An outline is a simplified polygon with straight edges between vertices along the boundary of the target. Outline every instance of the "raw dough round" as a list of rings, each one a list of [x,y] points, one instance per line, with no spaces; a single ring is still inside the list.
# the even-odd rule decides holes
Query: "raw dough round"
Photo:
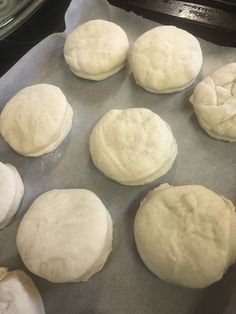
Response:
[[[0,162],[0,229],[4,228],[8,224],[9,224],[12,218],[17,211],[20,205],[24,192],[24,186],[20,176],[16,168],[9,164],[4,164]]]
[[[28,276],[21,270],[17,270],[9,272],[4,267],[0,267],[0,313],[7,314],[45,314],[43,303],[41,297],[37,288],[29,276]]]
[[[199,83],[194,90],[193,94],[190,98],[190,101],[193,105],[196,115],[201,126],[210,136],[219,140],[223,140],[231,142],[236,142],[236,63],[231,63],[219,69]]]
[[[72,124],[73,112],[71,107],[66,100],[65,96],[59,88],[55,86],[47,84],[39,84],[27,87],[18,92],[6,105],[3,110],[0,117],[0,129],[3,137],[17,153],[27,156],[36,157],[52,151],[56,149],[70,131]]]
[[[143,201],[136,215],[134,226],[134,231],[135,239],[138,251],[145,265],[156,275],[162,279],[178,285],[194,288],[203,288],[221,279],[223,275],[231,264],[235,263],[236,259],[236,220],[235,209],[231,201],[217,194],[202,186],[194,185],[190,185],[174,187],[165,184],[150,192]]]
[[[19,252],[24,263],[29,270],[41,277],[56,283],[85,281],[101,269],[106,261],[108,256],[112,249],[112,223],[110,215],[99,198],[95,194],[90,191],[82,189],[69,189],[67,190],[52,190],[39,196],[33,203],[23,218],[19,227],[16,241]]]
[[[91,20],[81,25],[69,34],[65,41],[64,52],[65,59],[71,70],[76,76],[87,79],[99,81],[104,79],[118,72],[122,68],[124,67],[129,47],[128,37],[121,27],[111,22],[104,20]]]
[[[182,90],[189,86],[193,83],[201,68],[202,64],[202,53],[200,45],[198,41],[194,36],[187,32],[174,26],[159,26],[145,33],[136,40],[131,51],[130,64],[136,83],[148,91],[156,93],[169,93]]]
[[[133,109],[115,110],[110,111],[103,116],[92,131],[90,138],[90,151],[92,159],[96,167],[102,171],[106,176],[122,184],[129,185],[139,185],[148,183],[158,178],[166,173],[171,167],[177,155],[177,145],[170,128],[168,124],[164,121],[156,114],[148,109],[140,108],[131,108]]]

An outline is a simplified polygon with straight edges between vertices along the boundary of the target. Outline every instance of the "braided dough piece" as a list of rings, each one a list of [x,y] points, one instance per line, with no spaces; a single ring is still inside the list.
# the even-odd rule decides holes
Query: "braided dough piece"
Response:
[[[199,83],[196,87],[190,99],[190,101],[193,105],[194,110],[199,122],[200,126],[212,137],[219,140],[223,140],[231,142],[236,142],[236,63],[231,63],[214,72]]]

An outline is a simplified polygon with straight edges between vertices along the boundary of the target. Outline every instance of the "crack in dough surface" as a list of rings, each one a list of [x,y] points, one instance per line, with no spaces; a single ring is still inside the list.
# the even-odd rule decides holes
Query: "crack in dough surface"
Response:
[[[202,186],[194,185],[179,186],[175,187],[165,184],[150,192],[142,202],[135,218],[134,229],[135,239],[138,251],[145,265],[156,275],[162,279],[183,286],[197,288],[203,288],[221,279],[223,275],[231,264],[235,263],[236,257],[236,218],[235,209],[231,201],[217,194]]]

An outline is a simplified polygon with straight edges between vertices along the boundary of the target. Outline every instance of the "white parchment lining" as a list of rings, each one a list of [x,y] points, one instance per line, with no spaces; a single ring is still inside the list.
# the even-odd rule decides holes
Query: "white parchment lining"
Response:
[[[141,262],[136,251],[133,238],[133,219],[141,200],[149,190],[165,182],[175,185],[188,184],[201,184],[229,198],[236,204],[236,144],[229,143],[212,139],[200,128],[188,99],[196,83],[214,70],[230,62],[236,62],[236,52],[234,48],[222,47],[200,40],[204,59],[202,70],[195,83],[185,91],[166,95],[151,94],[135,84],[128,66],[115,75],[103,81],[93,82],[75,77],[67,67],[63,57],[63,46],[66,35],[80,24],[91,19],[106,19],[118,24],[126,31],[131,45],[139,35],[159,24],[111,6],[104,0],[73,0],[65,15],[66,23],[66,33],[50,35],[30,51],[7,73],[0,80],[0,110],[17,91],[26,86],[42,82],[54,84],[62,89],[74,111],[73,127],[71,132],[60,146],[54,152],[38,158],[27,158],[17,154],[0,138],[0,161],[14,164],[23,178],[25,189],[25,195],[19,211],[8,227],[0,231],[0,265],[11,269],[18,268],[25,269],[17,252],[15,241],[16,232],[21,218],[34,199],[42,193],[54,188],[88,188],[99,196],[111,214],[114,224],[114,234],[113,251],[103,269],[86,283],[68,284],[52,284],[30,273],[41,293],[47,313],[80,314],[147,314],[156,313],[167,314],[202,313],[201,307],[207,302],[210,313],[217,313],[217,301],[220,297],[225,310],[229,307],[236,276],[235,266],[226,274],[217,289],[213,287],[202,290],[185,289],[167,283],[152,275]],[[89,155],[88,145],[89,135],[94,125],[104,113],[112,109],[120,109],[129,107],[145,107],[157,113],[170,124],[177,141],[179,154],[172,169],[162,178],[148,185],[135,187],[123,186],[107,178],[94,167]]]

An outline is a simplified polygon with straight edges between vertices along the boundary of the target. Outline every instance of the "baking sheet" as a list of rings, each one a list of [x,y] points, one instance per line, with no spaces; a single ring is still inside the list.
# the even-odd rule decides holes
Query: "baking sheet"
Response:
[[[0,264],[10,269],[21,268],[30,274],[40,291],[47,313],[52,314],[112,314],[185,314],[236,313],[236,266],[231,267],[222,280],[208,288],[199,290],[183,288],[167,283],[154,276],[142,263],[135,248],[133,236],[133,220],[141,199],[152,189],[162,183],[167,182],[174,185],[189,184],[201,184],[229,198],[236,204],[236,144],[211,139],[200,127],[188,100],[196,83],[208,74],[219,67],[236,60],[236,49],[216,46],[200,39],[204,57],[202,70],[195,83],[185,91],[166,95],[158,95],[147,92],[135,84],[128,66],[115,75],[103,81],[95,82],[76,78],[67,67],[63,58],[63,46],[66,35],[78,25],[91,19],[107,19],[120,25],[126,31],[131,44],[139,35],[159,24],[111,6],[104,0],[73,0],[65,15],[66,23],[65,33],[51,35],[41,42],[28,53],[6,74],[0,80],[0,109],[18,91],[26,86],[43,82],[57,85],[65,94],[74,111],[73,128],[62,144],[52,153],[36,158],[29,158],[18,155],[0,138],[0,161],[14,164],[23,178],[25,189],[25,194],[19,211],[10,224],[0,232]],[[99,196],[111,214],[114,225],[113,251],[103,269],[86,283],[60,284],[50,283],[28,272],[22,263],[16,249],[15,240],[17,228],[23,215],[34,199],[41,194],[53,188],[88,188]],[[101,116],[111,109],[120,109],[130,107],[145,107],[157,113],[170,124],[178,144],[178,156],[171,170],[163,177],[148,185],[135,187],[123,186],[107,178],[93,166],[89,153],[88,143],[91,130]]]

